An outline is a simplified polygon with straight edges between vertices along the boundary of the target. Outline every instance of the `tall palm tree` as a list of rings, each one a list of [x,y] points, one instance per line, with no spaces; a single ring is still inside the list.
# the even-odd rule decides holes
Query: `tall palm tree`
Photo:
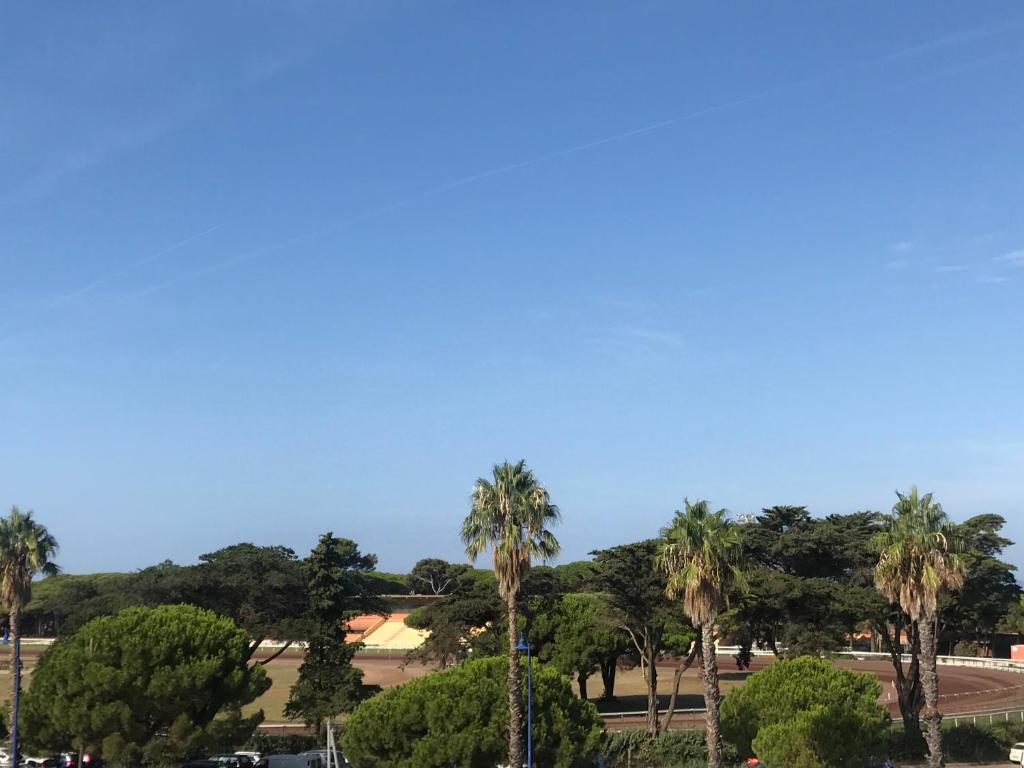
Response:
[[[486,550],[491,549],[500,594],[505,603],[508,621],[509,665],[508,677],[509,721],[509,763],[512,768],[520,768],[523,763],[523,718],[521,694],[521,674],[517,644],[517,600],[522,583],[533,559],[545,560],[557,555],[561,546],[547,527],[559,520],[559,510],[551,502],[548,492],[527,467],[523,460],[515,464],[505,463],[493,467],[491,481],[480,477],[474,486],[470,512],[462,523],[461,536],[469,559],[474,560]]]
[[[17,761],[18,749],[17,741],[18,729],[17,712],[21,673],[20,648],[20,618],[22,610],[31,598],[33,576],[40,574],[55,574],[59,570],[53,560],[58,548],[57,542],[47,529],[34,520],[32,511],[22,512],[15,505],[7,518],[0,518],[0,598],[9,613],[10,640],[13,648],[11,689],[12,711],[10,734],[10,753],[13,761]]]
[[[938,708],[938,679],[936,665],[936,632],[938,596],[943,589],[957,590],[962,587],[965,575],[962,547],[948,518],[938,503],[934,502],[931,493],[920,495],[915,486],[905,494],[897,492],[898,500],[886,522],[886,528],[876,535],[875,542],[879,552],[879,561],[874,577],[877,588],[890,602],[897,603],[917,626],[920,640],[920,673],[924,699],[925,738],[929,750],[928,765],[932,768],[941,768],[944,764],[941,730],[941,714]]]
[[[667,575],[666,593],[671,598],[682,598],[683,611],[701,633],[702,675],[705,687],[706,719],[706,733],[709,768],[719,768],[722,760],[722,745],[719,708],[721,698],[714,640],[714,625],[721,612],[728,606],[729,594],[735,589],[746,589],[746,583],[741,571],[742,545],[739,530],[727,517],[724,509],[711,513],[708,501],[686,502],[684,512],[677,511],[671,523],[663,529],[658,563]]]

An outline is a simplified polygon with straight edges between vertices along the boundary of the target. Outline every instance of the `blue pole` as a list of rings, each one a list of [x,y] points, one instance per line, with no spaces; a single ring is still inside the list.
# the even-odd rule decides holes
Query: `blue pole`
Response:
[[[20,634],[15,637],[14,648],[14,661],[12,671],[14,675],[11,727],[10,731],[11,739],[11,765],[16,767],[18,763],[18,717],[19,710],[21,665],[20,650]]]
[[[528,768],[533,768],[532,751],[532,658],[530,645],[527,643],[528,673],[528,709],[527,732],[527,764]]]

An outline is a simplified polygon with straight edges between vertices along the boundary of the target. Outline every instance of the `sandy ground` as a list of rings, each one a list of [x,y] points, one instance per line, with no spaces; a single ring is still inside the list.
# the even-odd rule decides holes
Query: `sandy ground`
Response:
[[[1004,671],[942,666],[939,670],[942,708],[948,721],[957,714],[1024,706],[1024,674]],[[639,669],[619,670],[616,682],[616,700],[612,702],[597,702],[610,728],[635,727],[643,718],[618,713],[640,712],[646,709],[646,688]],[[265,666],[273,686],[247,710],[264,709],[267,723],[284,723],[283,707],[302,660],[301,650],[290,649]],[[355,662],[364,671],[366,683],[389,687],[432,672],[434,668],[416,664],[404,665],[404,654],[396,652],[389,654],[360,653]],[[888,663],[880,661],[839,661],[839,666],[874,673],[882,684],[884,692],[879,702],[887,705],[895,717],[899,711],[891,696],[894,671]],[[749,674],[770,664],[772,660],[758,657],[754,660],[750,671],[738,671],[733,657],[721,656],[719,662],[723,692],[743,683]],[[696,667],[692,667],[683,677],[677,707],[694,709],[703,707],[702,688]],[[674,665],[670,660],[658,664],[660,706],[667,707]],[[31,647],[24,649],[25,683],[31,685],[31,672],[40,649]],[[674,727],[692,727],[699,724],[701,716],[676,715]],[[9,695],[9,673],[4,669],[0,673],[0,706]],[[600,676],[590,678],[588,692],[593,700],[601,693]],[[0,653],[0,663],[6,661],[6,654]]]

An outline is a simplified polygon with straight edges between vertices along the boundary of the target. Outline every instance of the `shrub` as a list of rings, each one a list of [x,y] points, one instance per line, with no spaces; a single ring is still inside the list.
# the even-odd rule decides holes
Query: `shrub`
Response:
[[[993,730],[971,724],[954,727],[943,731],[943,746],[947,760],[962,762],[995,762],[1005,760],[1009,745],[1004,746]]]
[[[257,731],[245,745],[245,749],[258,752],[264,755],[283,754],[295,754],[305,751],[314,749],[319,746],[317,738],[313,736],[300,734],[274,734]]]
[[[746,684],[730,693],[722,704],[722,728],[725,739],[735,747],[741,757],[752,754],[756,744],[759,755],[770,768],[794,768],[798,761],[809,766],[822,765],[832,768],[860,767],[883,752],[889,723],[888,713],[876,703],[882,689],[873,674],[840,669],[824,659],[801,657],[794,660],[776,662],[766,669],[751,675]],[[769,760],[761,751],[773,754]]]
[[[678,730],[665,732],[656,737],[643,730],[607,732],[602,741],[601,753],[610,768],[624,768],[628,765],[634,768],[686,768],[706,765],[707,757],[705,732],[696,730]],[[736,754],[727,748],[722,760],[727,764],[736,761]]]
[[[342,747],[354,768],[447,768],[451,766],[493,766],[505,761],[507,753],[507,657],[494,657],[476,660],[390,688],[359,705],[348,718]],[[600,716],[594,706],[577,698],[563,677],[554,668],[534,664],[533,728],[536,763],[554,768],[576,768],[596,754],[601,736]]]

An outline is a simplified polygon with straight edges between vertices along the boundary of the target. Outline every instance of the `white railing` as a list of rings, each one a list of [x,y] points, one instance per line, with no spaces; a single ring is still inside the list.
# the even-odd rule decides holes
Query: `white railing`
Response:
[[[1005,659],[940,655],[936,657],[939,665],[970,667],[1001,670],[1024,673],[1024,662]],[[849,658],[859,660],[891,660],[891,655],[886,652],[873,652],[849,650],[844,650],[833,653],[832,658]],[[740,646],[716,646],[717,653],[721,655],[732,655],[739,652]],[[770,657],[775,655],[771,650],[751,649],[750,654],[755,657]],[[901,654],[901,660],[905,663],[909,663],[911,659],[911,654]]]

